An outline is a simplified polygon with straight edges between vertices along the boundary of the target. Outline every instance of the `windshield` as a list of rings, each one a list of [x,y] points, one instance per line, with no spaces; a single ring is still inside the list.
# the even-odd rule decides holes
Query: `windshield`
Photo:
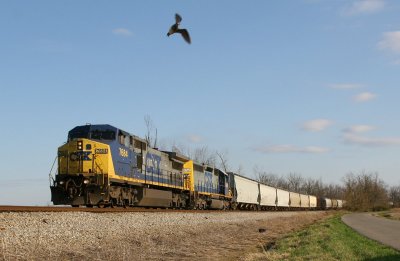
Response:
[[[77,127],[70,131],[68,135],[68,139],[69,141],[77,138],[89,138],[89,134],[90,126],[79,126],[81,127]]]
[[[103,140],[114,140],[115,138],[115,132],[111,130],[92,130],[91,133],[91,137],[92,139]]]
[[[79,126],[70,131],[68,136],[68,140],[70,141],[74,139],[81,138],[91,139],[100,140],[115,140],[116,136],[116,132],[115,131],[111,129],[99,128],[94,129],[93,126]]]

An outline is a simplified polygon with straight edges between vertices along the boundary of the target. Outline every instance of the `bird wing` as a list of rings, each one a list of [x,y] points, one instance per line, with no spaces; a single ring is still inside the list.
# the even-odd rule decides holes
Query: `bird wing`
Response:
[[[182,21],[182,17],[178,14],[176,12],[175,17],[176,23],[178,24]]]
[[[191,39],[189,34],[187,30],[185,29],[178,29],[177,32],[181,34],[185,41],[190,44],[191,43]]]

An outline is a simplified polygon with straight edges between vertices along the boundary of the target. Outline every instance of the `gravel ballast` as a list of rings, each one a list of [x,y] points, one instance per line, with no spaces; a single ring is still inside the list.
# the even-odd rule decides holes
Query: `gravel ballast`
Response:
[[[135,212],[125,213],[45,212],[0,213],[0,259],[7,260],[38,260],[42,259],[63,260],[79,259],[90,260],[146,260],[150,259],[161,260],[194,259],[192,258],[207,259],[228,260],[236,259],[244,255],[246,249],[255,247],[264,240],[278,237],[282,231],[292,231],[326,216],[326,212],[249,212],[181,213],[167,212],[147,213]],[[259,233],[259,228],[265,229],[266,233]]]

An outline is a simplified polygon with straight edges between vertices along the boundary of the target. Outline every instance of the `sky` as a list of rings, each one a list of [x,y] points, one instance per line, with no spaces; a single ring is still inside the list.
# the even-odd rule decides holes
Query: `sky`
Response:
[[[50,205],[49,174],[59,146],[66,142],[68,131],[79,124],[110,124],[141,137],[147,132],[143,117],[149,116],[157,129],[160,143],[166,147],[176,144],[188,148],[207,147],[209,151],[225,152],[231,171],[241,169],[243,175],[254,178],[254,168],[281,175],[295,172],[305,177],[319,178],[326,183],[340,184],[346,173],[375,172],[389,185],[400,185],[400,121],[396,120],[400,111],[400,0],[373,0],[223,1],[201,1],[0,1],[0,160],[1,164],[0,205]],[[167,36],[168,29],[174,22],[175,12],[182,16],[181,28],[188,28],[193,44],[187,44],[180,35]]]

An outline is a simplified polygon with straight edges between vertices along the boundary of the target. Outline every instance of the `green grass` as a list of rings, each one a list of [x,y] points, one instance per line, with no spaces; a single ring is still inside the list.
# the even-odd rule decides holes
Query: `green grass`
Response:
[[[372,240],[366,238],[360,235],[344,224],[341,220],[339,215],[314,224],[306,229],[289,235],[279,240],[272,246],[269,244],[265,246],[264,256],[256,259],[265,260],[321,260],[325,261],[334,260],[400,260],[400,252],[380,244]]]

